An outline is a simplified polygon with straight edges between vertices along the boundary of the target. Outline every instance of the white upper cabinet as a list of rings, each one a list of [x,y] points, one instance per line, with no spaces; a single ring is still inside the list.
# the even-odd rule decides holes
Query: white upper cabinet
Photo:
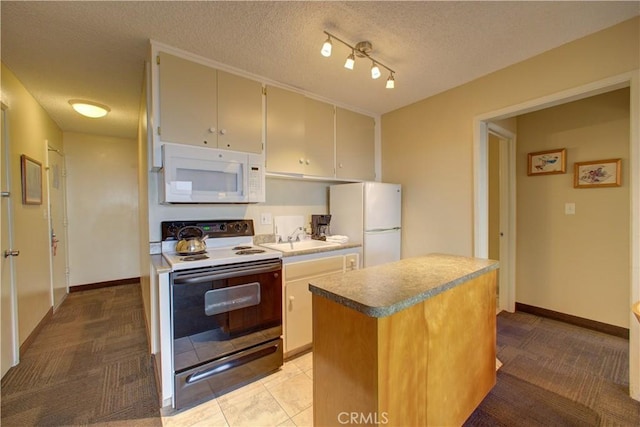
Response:
[[[375,149],[374,145],[375,131],[375,120],[371,117],[338,107],[336,107],[336,178],[348,180],[358,180],[371,181],[375,179]]]
[[[329,104],[306,97],[301,94],[271,86],[267,89],[266,100],[267,109],[266,140],[266,167],[269,172],[286,173],[324,177],[334,177],[334,106]]]
[[[217,89],[218,101],[218,148],[256,153],[263,153],[263,114],[262,105],[263,89],[261,83],[222,71],[217,71],[218,83]]]
[[[158,123],[156,123],[155,136],[160,142],[170,142],[256,153],[261,153],[263,149],[262,130],[263,119],[262,104],[262,83],[212,68],[206,65],[160,51],[157,62],[158,78],[158,89],[155,93],[158,98]]]
[[[283,172],[299,174],[304,174],[304,160],[306,153],[304,140],[305,136],[305,97],[300,94],[274,87],[268,86],[266,94],[266,170],[270,172]]]
[[[159,90],[157,95],[159,102],[158,127],[157,132],[163,142],[179,143],[217,148],[217,71],[210,67],[168,54],[160,51],[158,64],[159,70]]]
[[[334,164],[334,154],[335,150],[334,137],[334,128],[335,106],[309,98],[305,98],[305,136],[306,158],[305,165],[307,169],[306,175],[311,175],[327,177],[333,177],[335,169]]]

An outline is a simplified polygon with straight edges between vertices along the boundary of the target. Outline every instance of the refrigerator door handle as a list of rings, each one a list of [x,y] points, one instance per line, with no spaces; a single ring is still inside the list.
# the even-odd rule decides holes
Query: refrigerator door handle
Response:
[[[370,229],[364,231],[368,233],[379,232],[392,232],[396,231],[401,230],[401,227],[394,227],[392,228],[388,228]]]

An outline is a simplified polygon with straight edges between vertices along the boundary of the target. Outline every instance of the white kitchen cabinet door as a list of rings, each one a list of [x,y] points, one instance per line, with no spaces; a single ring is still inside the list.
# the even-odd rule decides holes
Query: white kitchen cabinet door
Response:
[[[298,348],[311,344],[312,340],[312,296],[308,288],[308,279],[301,279],[286,283],[286,318],[287,316],[285,335],[286,333],[286,344],[285,351],[289,352]]]
[[[305,148],[306,154],[305,167],[305,174],[324,177],[334,177],[334,106],[311,98],[305,98]]]
[[[217,144],[218,148],[244,152],[263,153],[263,141],[262,137],[263,123],[262,96],[262,83],[222,71],[217,71],[218,117],[218,140]]]
[[[161,141],[217,148],[217,71],[205,65],[184,59],[164,52],[160,52],[158,65],[159,87],[158,93],[159,101],[159,120],[157,132]]]
[[[338,107],[336,109],[336,177],[346,179],[354,179],[370,181],[375,179],[375,140],[375,123],[374,118]]]
[[[266,167],[268,171],[273,172],[304,174],[305,142],[305,97],[300,94],[275,87],[268,86],[266,100]]]
[[[284,307],[284,329],[285,353],[290,353],[312,344],[312,296],[309,290],[309,282],[314,278],[344,271],[345,255],[342,256],[333,256],[288,264],[284,265],[285,296]]]

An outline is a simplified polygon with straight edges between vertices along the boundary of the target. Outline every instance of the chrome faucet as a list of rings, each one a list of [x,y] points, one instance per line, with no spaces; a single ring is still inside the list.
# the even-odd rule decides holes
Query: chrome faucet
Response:
[[[293,249],[293,248],[294,236],[296,241],[299,241],[299,236],[300,232],[304,232],[303,227],[297,227],[288,237],[287,235],[287,240],[290,244],[291,245],[291,249]]]

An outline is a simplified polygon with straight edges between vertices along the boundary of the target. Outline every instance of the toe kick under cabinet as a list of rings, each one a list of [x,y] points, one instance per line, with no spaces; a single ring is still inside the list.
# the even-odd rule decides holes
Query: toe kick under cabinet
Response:
[[[359,257],[357,253],[344,255],[330,256],[297,262],[285,263],[283,267],[284,290],[283,295],[284,342],[285,358],[310,349],[312,342],[312,295],[308,288],[310,279],[357,269],[359,265]]]

